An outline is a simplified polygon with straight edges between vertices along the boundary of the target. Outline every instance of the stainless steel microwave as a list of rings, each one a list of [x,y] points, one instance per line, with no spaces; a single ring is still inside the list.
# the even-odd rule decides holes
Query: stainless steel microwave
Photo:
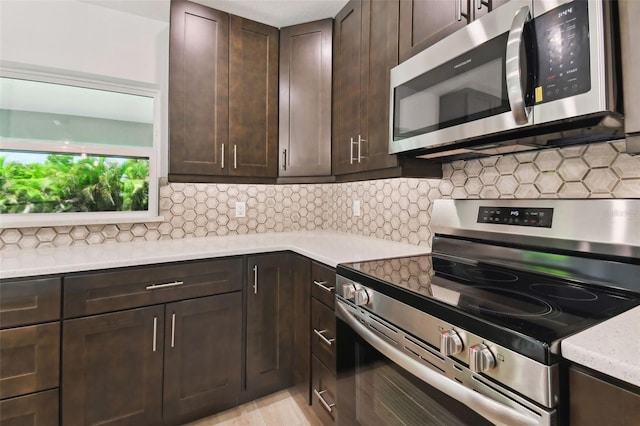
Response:
[[[407,152],[423,158],[475,157],[585,142],[606,140],[624,136],[624,132],[616,49],[616,3],[609,0],[511,0],[498,8],[397,66],[391,70],[390,123],[389,153]]]

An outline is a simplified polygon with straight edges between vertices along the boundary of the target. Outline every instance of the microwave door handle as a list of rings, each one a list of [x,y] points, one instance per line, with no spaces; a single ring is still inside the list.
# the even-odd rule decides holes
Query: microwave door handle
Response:
[[[359,335],[368,343],[393,362],[441,392],[464,404],[487,419],[498,424],[537,426],[541,425],[543,420],[535,415],[517,411],[466,387],[432,370],[375,334],[357,320],[348,310],[342,302],[336,301],[336,316],[344,321]]]
[[[509,32],[506,48],[506,72],[507,94],[512,113],[515,120],[516,124],[522,125],[528,123],[531,108],[525,105],[524,90],[521,83],[523,71],[521,68],[521,46],[523,42],[525,24],[530,18],[530,11],[528,6],[523,6],[516,14],[512,22],[511,28]],[[525,68],[524,73],[528,73]]]

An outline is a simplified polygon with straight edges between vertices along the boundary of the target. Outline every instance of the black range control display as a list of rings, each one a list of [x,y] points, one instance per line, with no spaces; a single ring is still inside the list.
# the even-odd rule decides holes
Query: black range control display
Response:
[[[490,207],[480,206],[478,213],[477,223],[488,223],[506,225],[526,226],[552,228],[553,208],[537,208],[515,207]]]

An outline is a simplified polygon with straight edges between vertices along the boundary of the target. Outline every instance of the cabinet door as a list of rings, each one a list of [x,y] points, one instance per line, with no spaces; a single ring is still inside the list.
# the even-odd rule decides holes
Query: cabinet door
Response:
[[[282,253],[276,253],[265,255],[248,257],[248,282],[246,308],[246,328],[246,391],[253,398],[285,388],[292,384],[293,299],[292,285],[288,268]]]
[[[365,170],[372,170],[381,169],[398,166],[397,155],[389,155],[389,134],[390,122],[389,118],[390,100],[390,70],[398,64],[398,27],[399,5],[398,0],[381,1],[371,0],[362,0],[363,40],[366,63],[364,67],[365,75],[362,94],[366,99],[366,108],[364,112],[362,125],[364,142],[361,148]]]
[[[626,425],[637,425],[640,418],[640,389],[632,385],[623,383],[615,384],[613,378],[596,377],[589,371],[572,366],[569,375],[569,395],[570,405],[569,409],[570,425],[575,426]]]
[[[308,258],[294,254],[288,254],[288,258],[289,268],[291,272],[291,284],[293,288],[293,299],[292,303],[293,313],[293,378],[295,387],[304,397],[309,404],[310,400],[310,314],[310,300],[311,300],[309,279],[310,281],[311,262]]]
[[[219,411],[236,405],[241,385],[242,299],[241,292],[225,294],[173,303],[166,306],[164,381],[164,418],[170,418],[204,410],[211,412]]]
[[[59,426],[59,412],[58,389],[53,390],[45,391],[18,397],[7,399],[0,401],[0,424],[4,426]]]
[[[62,397],[61,405],[63,424],[67,426],[80,425],[131,425],[154,424],[160,421],[162,409],[162,383],[164,327],[164,306],[156,306],[64,321],[63,328]]]
[[[61,278],[32,278],[34,279],[13,280],[0,282],[0,328],[12,327],[56,320],[60,319]]]
[[[279,149],[280,159],[279,176],[319,176],[331,174],[331,105],[332,51],[332,18],[314,22],[283,28],[280,33]]]
[[[227,174],[228,162],[224,158],[225,145],[228,153],[228,120],[229,24],[229,15],[194,3],[181,0],[173,0],[171,4],[170,46],[169,57],[169,92],[170,174],[203,175],[207,176]]]
[[[399,49],[400,63],[418,53],[469,23],[470,0],[400,0],[400,20]]]
[[[0,399],[26,394],[59,386],[60,327],[59,322],[8,329],[0,331]]]
[[[232,15],[230,33],[229,106],[230,120],[229,125],[230,155],[229,174],[234,176],[277,177],[278,111],[278,46],[279,32],[277,28]]]
[[[361,0],[351,0],[338,14],[334,21],[334,66],[332,142],[332,160],[333,174],[337,175],[356,172],[361,169],[362,158],[358,158],[357,148],[358,136],[364,137],[363,132],[360,127],[363,107],[362,102],[362,76],[363,72],[362,11],[362,5]]]

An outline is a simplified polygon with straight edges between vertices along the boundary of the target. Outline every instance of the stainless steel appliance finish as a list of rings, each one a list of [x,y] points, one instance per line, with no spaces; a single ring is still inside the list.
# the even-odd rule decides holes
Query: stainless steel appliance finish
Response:
[[[640,49],[638,49],[638,40],[640,40],[640,25],[638,25],[638,20],[640,16],[640,3],[636,0],[619,0],[619,3],[621,56],[623,75],[628,77],[623,80],[625,118],[626,148],[626,152],[630,154],[640,154],[640,79],[636,77],[640,68]]]
[[[448,357],[458,361],[457,371],[466,371],[470,377],[473,371],[467,367],[471,363],[469,350],[477,345],[483,344],[489,347],[493,356],[501,358],[499,368],[485,370],[486,375],[507,386],[502,388],[501,392],[508,393],[510,388],[519,390],[522,394],[549,408],[556,406],[558,397],[557,366],[545,365],[460,328],[401,302],[339,275],[337,281],[338,286],[336,294],[341,297],[336,300],[344,308],[340,311],[336,307],[337,316],[343,319],[349,312],[360,320],[365,319],[369,316],[379,323],[387,325],[378,329],[374,324],[368,327],[378,333],[394,324],[393,330],[402,329],[408,332],[404,340],[397,337],[390,338],[400,349],[407,339],[427,351],[434,351],[427,346],[420,345],[414,336],[436,348],[440,347],[440,353],[434,356],[442,362],[446,362],[441,341],[441,335],[454,333],[460,337],[463,350]],[[358,292],[368,294],[369,303],[365,303],[367,311],[358,308],[353,297],[348,298],[350,286],[355,286]]]
[[[470,157],[515,152],[551,146],[610,139],[623,136],[623,119],[618,102],[611,9],[610,2],[601,0],[512,0],[391,70],[389,153],[407,152],[425,158]],[[568,40],[553,40],[555,28],[563,24],[567,28],[575,25],[574,19],[564,13],[580,9],[576,5],[587,5],[588,33]],[[548,20],[550,34],[534,34],[536,30],[525,31],[525,21]],[[581,86],[572,83],[570,73],[581,74]],[[554,61],[542,76],[543,61]],[[562,15],[560,25],[548,16],[552,14]],[[559,78],[557,86],[545,86],[550,79]],[[536,87],[527,79],[536,79]],[[572,40],[581,45],[573,47]]]
[[[539,199],[535,200],[436,200],[432,211],[433,249],[431,256],[374,260],[337,266],[336,304],[338,355],[338,404],[341,408],[338,424],[389,424],[388,413],[357,406],[366,393],[376,407],[396,404],[406,397],[392,385],[370,392],[361,383],[403,382],[397,375],[375,374],[390,368],[407,372],[426,385],[412,388],[413,401],[429,401],[424,413],[412,403],[409,416],[396,421],[413,423],[423,415],[434,416],[443,424],[459,420],[448,417],[457,411],[446,398],[460,402],[479,417],[462,421],[471,424],[487,420],[496,424],[527,424],[549,426],[566,422],[568,413],[566,366],[561,361],[562,339],[640,304],[640,200],[580,200]],[[355,363],[340,364],[345,359],[356,359]]]

